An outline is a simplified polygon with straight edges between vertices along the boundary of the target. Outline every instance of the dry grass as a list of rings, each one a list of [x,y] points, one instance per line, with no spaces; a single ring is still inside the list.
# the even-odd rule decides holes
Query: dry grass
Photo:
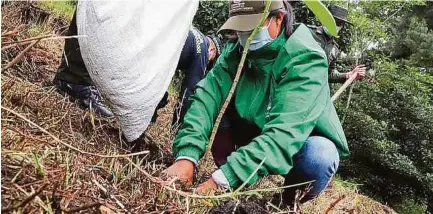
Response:
[[[236,209],[238,214],[244,212],[253,213],[289,212],[284,208],[268,203],[275,192],[258,193],[248,196],[236,197],[230,204],[214,199],[193,199],[163,188],[144,175],[128,160],[121,158],[105,158],[81,153],[64,146],[42,131],[9,111],[1,110],[1,176],[1,201],[2,209],[12,207],[24,213],[44,212],[48,213],[69,212],[96,213],[183,213],[187,212],[198,213],[206,212],[217,204],[225,204],[225,209]],[[81,109],[56,92],[50,82],[56,71],[62,51],[63,39],[42,41],[25,54],[24,59],[1,74],[2,107],[12,109],[66,143],[90,153],[112,155],[129,153],[132,147],[121,139],[117,120],[101,118]],[[137,142],[139,150],[150,150],[149,154],[132,157],[133,162],[155,177],[174,160],[171,155],[171,142],[173,137],[169,130],[176,97],[172,93],[168,107],[159,111],[158,121],[149,127],[147,137]],[[302,206],[303,213],[325,213],[329,208],[331,213],[389,213],[386,207],[359,194],[353,189],[334,185],[333,189],[327,191],[319,198]],[[42,16],[46,17],[49,12],[27,2],[7,2],[2,8],[2,32],[14,30],[20,32],[14,39],[31,37],[27,32]],[[61,33],[59,26],[66,26],[67,21],[49,14],[49,18],[45,18],[46,33]],[[278,187],[282,185],[281,177],[273,176],[261,181],[249,189]],[[26,47],[10,48],[2,53],[2,68]]]

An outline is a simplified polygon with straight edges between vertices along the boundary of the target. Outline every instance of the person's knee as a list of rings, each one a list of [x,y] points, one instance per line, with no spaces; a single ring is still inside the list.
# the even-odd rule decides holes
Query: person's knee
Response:
[[[305,145],[306,147],[306,152],[310,159],[310,163],[314,165],[313,167],[319,171],[324,170],[332,170],[334,174],[338,167],[339,161],[339,155],[336,147],[334,143],[328,139],[324,137],[317,136],[313,136],[308,138]]]

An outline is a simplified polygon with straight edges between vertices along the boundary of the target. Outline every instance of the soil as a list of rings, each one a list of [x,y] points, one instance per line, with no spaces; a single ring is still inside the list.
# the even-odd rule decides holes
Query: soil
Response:
[[[263,204],[253,201],[249,201],[243,200],[235,201],[231,201],[225,202],[216,207],[211,209],[208,214],[225,214],[229,213],[238,214],[258,214],[267,213],[267,210],[263,208]]]

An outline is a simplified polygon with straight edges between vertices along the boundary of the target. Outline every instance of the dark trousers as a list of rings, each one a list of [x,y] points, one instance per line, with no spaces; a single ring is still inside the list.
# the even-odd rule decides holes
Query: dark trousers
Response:
[[[80,50],[79,43],[77,38],[73,38],[69,39],[65,39],[64,51],[62,55],[61,63],[58,69],[56,74],[55,79],[64,81],[68,83],[76,84],[81,85],[86,85],[88,86],[93,85],[92,81],[83,61]],[[75,11],[66,35],[66,36],[70,36],[77,35],[76,15],[76,11]]]

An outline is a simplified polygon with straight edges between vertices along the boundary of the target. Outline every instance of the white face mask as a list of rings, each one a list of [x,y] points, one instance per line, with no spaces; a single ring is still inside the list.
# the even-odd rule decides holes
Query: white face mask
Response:
[[[249,50],[252,51],[257,50],[266,45],[274,40],[270,35],[268,29],[272,21],[273,17],[270,20],[268,25],[261,28],[253,39],[250,44]],[[244,47],[250,35],[251,35],[252,31],[237,31],[237,33],[239,40],[240,44]]]

